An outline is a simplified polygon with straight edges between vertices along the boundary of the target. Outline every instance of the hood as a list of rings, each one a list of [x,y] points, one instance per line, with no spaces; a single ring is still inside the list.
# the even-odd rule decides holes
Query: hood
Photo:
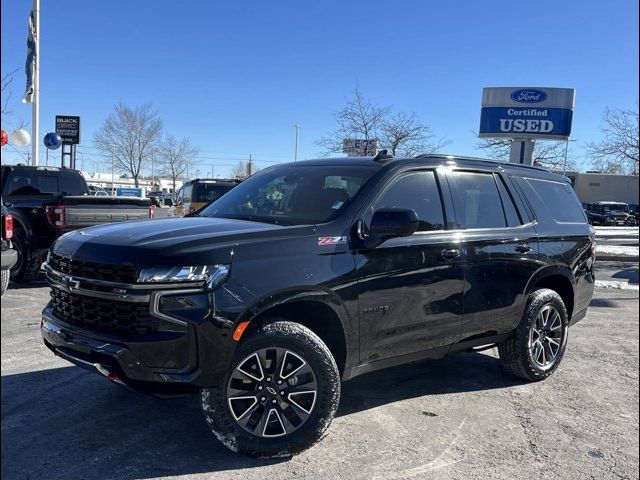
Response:
[[[230,263],[234,247],[241,244],[249,244],[268,240],[294,238],[312,234],[316,229],[312,226],[282,226],[239,220],[217,218],[195,217],[176,218],[172,218],[115,223],[92,227],[67,233],[59,238],[52,247],[52,253],[76,260],[98,263],[133,265],[142,267],[157,266],[195,265],[225,263]]]

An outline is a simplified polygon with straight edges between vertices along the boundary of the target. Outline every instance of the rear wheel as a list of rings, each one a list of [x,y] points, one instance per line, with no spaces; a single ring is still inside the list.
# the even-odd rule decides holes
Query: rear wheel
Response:
[[[565,352],[568,333],[568,316],[563,300],[557,292],[549,289],[540,289],[535,291],[530,295],[528,304],[519,326],[513,334],[504,342],[498,348],[500,358],[505,369],[510,374],[531,381],[538,381],[549,377],[558,367]]]
[[[0,283],[0,295],[3,294],[7,290],[9,282],[10,273],[8,269],[6,270],[1,270]]]
[[[29,243],[26,233],[23,229],[16,229],[12,240],[13,246],[17,253],[17,262],[11,269],[11,279],[17,282],[23,283],[27,283],[33,280],[38,276],[43,259],[43,252],[41,251],[32,249]]]
[[[201,401],[206,420],[216,437],[229,449],[248,455],[262,457],[289,456],[310,447],[320,439],[328,427],[338,406],[340,393],[340,379],[336,363],[326,345],[310,330],[296,323],[285,321],[276,321],[259,328],[242,341],[235,354],[223,386],[202,390]]]

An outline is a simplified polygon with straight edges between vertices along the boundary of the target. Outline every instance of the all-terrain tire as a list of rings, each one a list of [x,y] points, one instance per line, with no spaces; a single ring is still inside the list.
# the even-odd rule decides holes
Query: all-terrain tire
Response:
[[[10,276],[12,280],[21,283],[28,283],[32,281],[38,276],[43,259],[43,251],[31,248],[26,233],[23,229],[16,229],[13,236],[12,241],[14,248],[17,252],[18,258],[17,263],[12,267]]]
[[[299,324],[283,320],[276,319],[258,328],[243,339],[235,352],[224,382],[218,387],[201,389],[201,405],[207,424],[220,442],[232,451],[255,457],[287,457],[305,450],[320,440],[333,419],[339,403],[341,386],[339,372],[335,361],[329,349],[318,336],[309,329]],[[312,369],[317,383],[317,392],[314,405],[308,418],[298,429],[286,435],[274,438],[265,438],[248,432],[240,426],[231,413],[227,396],[227,387],[231,375],[239,365],[254,353],[262,349],[276,347],[288,350],[303,358]]]
[[[558,367],[565,353],[568,334],[568,316],[565,304],[558,293],[550,289],[538,289],[530,294],[522,319],[516,330],[498,347],[499,356],[504,369],[510,375],[530,381],[539,381],[548,378]],[[543,368],[535,361],[532,348],[530,346],[530,334],[540,313],[547,305],[553,307],[559,314],[563,334],[557,354],[553,363]]]
[[[10,274],[9,270],[5,270],[1,270],[0,277],[0,295],[4,294],[8,287]]]

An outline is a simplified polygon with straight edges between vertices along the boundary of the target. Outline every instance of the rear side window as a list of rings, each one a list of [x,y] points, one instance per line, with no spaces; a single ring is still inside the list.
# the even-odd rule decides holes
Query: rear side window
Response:
[[[493,173],[486,173],[455,171],[450,174],[450,178],[456,221],[460,229],[496,228],[505,228],[507,224],[501,198]]]
[[[60,191],[59,182],[59,178],[56,173],[44,171],[38,171],[34,169],[26,168],[22,169],[17,169],[10,172],[4,187],[6,191],[5,195],[9,196],[14,195],[29,195],[52,194],[58,194]]]
[[[395,180],[382,194],[376,201],[368,216],[369,222],[375,210],[386,208],[407,209],[414,210],[419,218],[418,231],[424,231],[445,230],[444,215],[439,188],[433,171],[422,171],[403,175]]]
[[[82,195],[87,193],[86,185],[84,180],[79,173],[71,171],[61,171],[59,175],[60,177],[60,191],[65,195]]]
[[[564,183],[544,180],[531,178],[526,178],[526,180],[536,193],[542,202],[546,207],[549,214],[556,221],[562,223],[584,223],[586,219],[584,212],[580,203],[572,188],[568,183]]]
[[[195,184],[193,190],[193,202],[199,202],[208,203],[213,201],[231,189],[231,185],[218,184],[208,183],[202,183],[200,184]]]

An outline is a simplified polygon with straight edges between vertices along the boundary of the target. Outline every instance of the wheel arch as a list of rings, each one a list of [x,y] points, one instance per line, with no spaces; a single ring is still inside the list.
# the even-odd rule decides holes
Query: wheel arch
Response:
[[[353,362],[352,355],[354,350],[353,346],[348,344],[348,335],[354,324],[348,320],[348,315],[344,306],[340,300],[335,298],[335,293],[322,290],[285,291],[277,295],[272,295],[246,309],[244,313],[238,317],[234,325],[233,330],[240,324],[244,322],[249,322],[242,334],[243,337],[260,326],[276,318],[291,321],[302,325],[313,331],[327,346],[333,355],[339,370],[341,377],[348,373]]]
[[[574,310],[575,288],[575,279],[569,268],[556,266],[543,269],[535,274],[530,281],[527,288],[527,296],[537,289],[546,288],[556,291],[562,299],[566,307],[569,320],[571,319]]]

